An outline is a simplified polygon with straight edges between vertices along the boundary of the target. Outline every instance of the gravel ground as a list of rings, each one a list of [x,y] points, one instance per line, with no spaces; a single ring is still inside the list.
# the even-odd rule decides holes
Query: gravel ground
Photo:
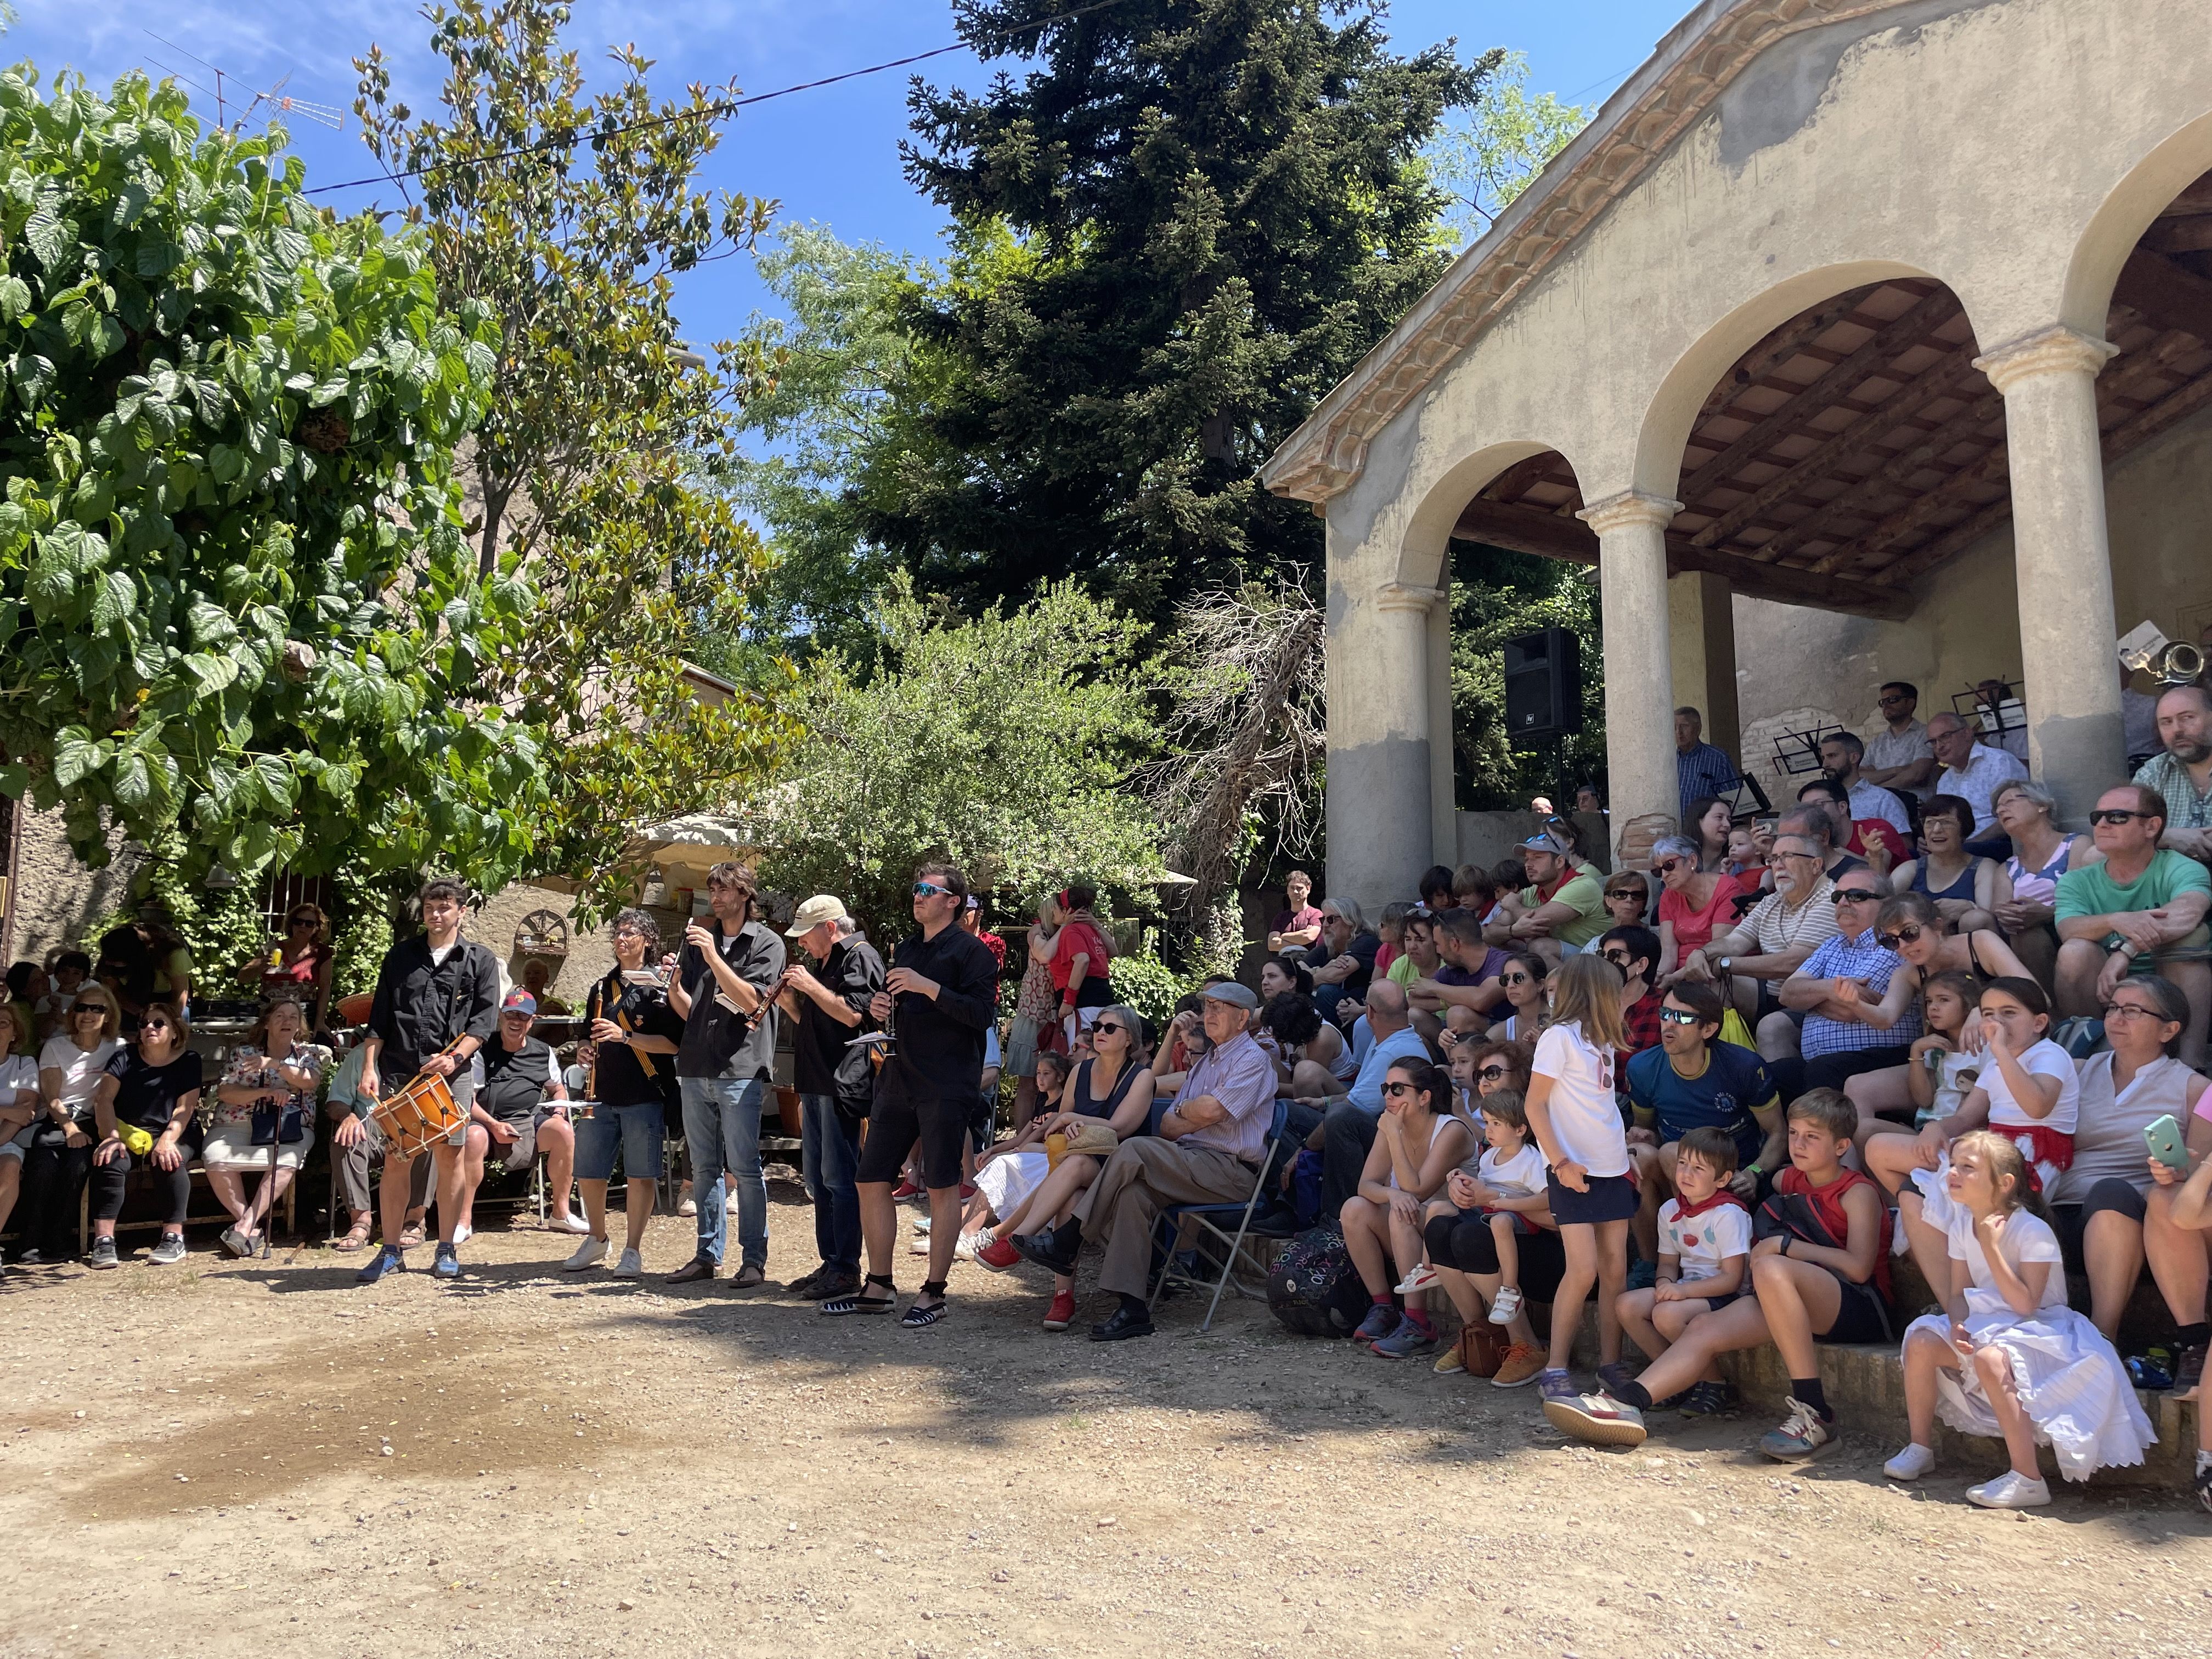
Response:
[[[1042,1333],[1041,1282],[957,1268],[951,1320],[918,1334],[876,1318],[831,1321],[780,1294],[561,1273],[568,1241],[519,1224],[464,1246],[469,1277],[447,1288],[420,1271],[370,1290],[350,1283],[358,1259],[306,1249],[261,1266],[196,1252],[184,1267],[9,1273],[0,1279],[9,1421],[0,1444],[0,1654],[770,1654],[986,1656],[1114,1653],[1607,1656],[2203,1654],[2212,1650],[2212,1518],[2169,1498],[2099,1488],[2024,1518],[1966,1506],[1963,1472],[1900,1491],[1878,1473],[1892,1446],[1858,1435],[1813,1466],[1784,1469],[1747,1450],[1764,1419],[1667,1429],[1631,1453],[1571,1446],[1543,1423],[1533,1397],[1282,1334],[1256,1304],[1232,1304],[1206,1336],[1189,1301],[1167,1304],[1155,1338],[1111,1346]],[[771,1182],[774,1279],[811,1268],[811,1218],[793,1183]],[[658,1221],[647,1264],[662,1273],[688,1255],[690,1224]],[[898,1277],[909,1290],[924,1269],[902,1242]]]

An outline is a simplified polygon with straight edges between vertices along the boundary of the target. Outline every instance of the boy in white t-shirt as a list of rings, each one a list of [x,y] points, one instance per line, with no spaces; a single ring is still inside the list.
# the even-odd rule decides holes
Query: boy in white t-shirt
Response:
[[[1701,1125],[1686,1132],[1678,1146],[1675,1194],[1660,1207],[1656,1283],[1650,1289],[1624,1291],[1616,1302],[1622,1325],[1647,1356],[1655,1359],[1680,1338],[1692,1320],[1730,1304],[1747,1292],[1752,1232],[1750,1215],[1729,1187],[1739,1166],[1736,1144],[1729,1129]],[[1727,1408],[1727,1385],[1716,1364],[1709,1364],[1698,1380],[1680,1394],[1654,1402],[1654,1407],[1708,1414]]]

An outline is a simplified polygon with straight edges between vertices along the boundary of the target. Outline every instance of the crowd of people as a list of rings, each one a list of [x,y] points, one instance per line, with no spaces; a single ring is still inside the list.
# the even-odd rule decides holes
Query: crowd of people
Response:
[[[1601,871],[1574,822],[1548,812],[1498,867],[1433,868],[1376,915],[1294,871],[1252,980],[1210,978],[1158,1026],[1114,999],[1111,941],[1079,882],[1039,903],[1005,1032],[998,999],[1007,955],[957,868],[925,863],[912,884],[913,931],[883,956],[835,895],[815,895],[773,927],[746,868],[720,864],[675,948],[643,908],[614,918],[614,964],[583,998],[587,1035],[569,1068],[532,1031],[539,1002],[463,933],[465,892],[440,879],[420,890],[421,930],[386,955],[358,1042],[333,1053],[327,922],[310,905],[287,915],[284,939],[242,970],[264,1009],[210,1090],[190,1042],[190,955],[158,925],[10,972],[0,1036],[0,1226],[15,1212],[22,1262],[68,1257],[78,1192],[89,1185],[93,1267],[111,1267],[131,1176],[142,1171],[162,1218],[150,1263],[179,1261],[194,1161],[230,1218],[222,1247],[252,1255],[321,1129],[337,1172],[365,1284],[404,1271],[435,1215],[434,1276],[458,1278],[479,1183],[544,1160],[554,1227],[577,1237],[566,1269],[637,1277],[673,1127],[689,1159],[695,1248],[672,1282],[765,1283],[769,1219],[760,1139],[780,1047],[789,1048],[819,1266],[787,1287],[833,1318],[885,1314],[917,1330],[944,1322],[956,1262],[1050,1275],[1046,1330],[1070,1328],[1083,1251],[1097,1252],[1100,1342],[1151,1334],[1170,1206],[1258,1202],[1269,1237],[1304,1227],[1364,1301],[1352,1337],[1370,1353],[1538,1390],[1547,1418],[1582,1439],[1640,1443],[1662,1413],[1706,1417],[1740,1408],[1718,1357],[1771,1344],[1791,1379],[1787,1415],[1758,1445],[1784,1462],[1818,1455],[1837,1435],[1817,1354],[1821,1343],[1900,1343],[1911,1439],[1885,1467],[1899,1481],[1932,1468],[1934,1422],[2004,1438],[2011,1468],[1968,1496],[1996,1508],[2047,1503],[2038,1445],[2071,1478],[2140,1459],[2153,1436],[2114,1340],[2146,1264],[2177,1325],[2168,1382],[2194,1397],[2212,1332],[2212,1115],[2201,1070],[2212,1002],[2212,698],[2191,684],[2155,700],[2158,752],[2069,834],[2016,756],[1945,714],[1922,727],[1903,684],[1882,688],[1883,732],[1823,735],[1820,771],[1776,815],[1732,811],[1733,765],[1680,714],[1682,814],[1635,867]],[[388,1139],[380,1103],[432,1078],[451,1116],[428,1141]],[[894,1273],[905,1200],[927,1277],[901,1307]],[[1585,1308],[1595,1315],[1595,1374],[1574,1370]],[[2196,1488],[2212,1507],[2212,1432],[2204,1433]],[[1910,1257],[1920,1290],[1893,1295],[1892,1258]],[[617,1166],[625,1182],[617,1250],[609,1197]],[[998,1132],[1000,1073],[1012,1083],[1011,1124]]]

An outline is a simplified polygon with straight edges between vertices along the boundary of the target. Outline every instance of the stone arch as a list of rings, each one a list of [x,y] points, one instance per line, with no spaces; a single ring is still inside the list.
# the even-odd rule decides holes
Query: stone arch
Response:
[[[1538,456],[1555,453],[1567,457],[1562,446],[1535,441],[1512,441],[1489,445],[1458,460],[1431,482],[1408,517],[1399,556],[1398,581],[1411,587],[1443,586],[1453,531],[1471,501],[1509,471]]]
[[[2077,241],[2066,275],[2062,302],[2062,321],[2066,325],[2094,337],[2102,337],[2122,270],[2146,232],[2184,189],[2212,169],[2212,111],[2185,124],[2152,149],[2114,185],[2092,216]]]

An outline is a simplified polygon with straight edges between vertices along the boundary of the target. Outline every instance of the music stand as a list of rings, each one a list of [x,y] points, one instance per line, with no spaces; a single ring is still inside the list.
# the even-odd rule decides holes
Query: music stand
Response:
[[[1825,772],[1818,750],[1823,739],[1843,733],[1844,728],[1839,725],[1826,725],[1808,732],[1785,731],[1772,739],[1777,772],[1785,777],[1796,777]]]
[[[1747,774],[1740,774],[1736,784],[1721,793],[1718,798],[1729,808],[1732,822],[1740,822],[1771,813],[1772,809],[1770,800],[1755,778]]]

